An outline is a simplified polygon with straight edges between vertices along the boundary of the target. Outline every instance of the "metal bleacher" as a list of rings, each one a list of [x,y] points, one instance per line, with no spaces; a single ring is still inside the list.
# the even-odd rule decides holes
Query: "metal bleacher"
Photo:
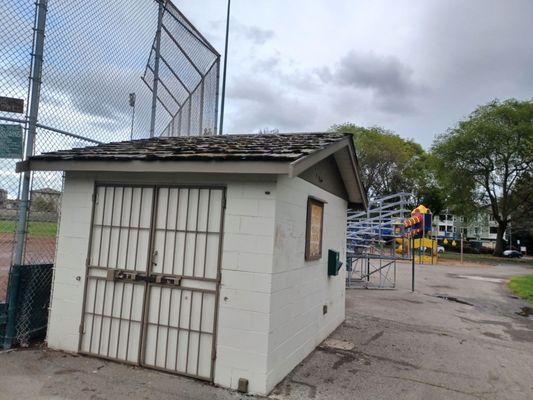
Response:
[[[367,211],[360,211],[348,210],[347,220],[347,288],[364,288],[391,289],[396,286],[396,261],[409,259],[410,255],[399,247],[396,239],[403,237],[403,221],[410,216],[410,206],[414,203],[412,193],[401,192],[395,194],[379,198],[372,199],[369,203]]]

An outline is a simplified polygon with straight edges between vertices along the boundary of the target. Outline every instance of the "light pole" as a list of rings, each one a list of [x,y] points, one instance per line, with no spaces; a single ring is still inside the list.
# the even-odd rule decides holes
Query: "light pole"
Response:
[[[133,140],[134,119],[135,113],[136,98],[136,94],[134,93],[130,93],[129,96],[129,104],[132,109],[131,121],[130,140]]]
[[[160,57],[161,35],[162,17],[163,19],[164,7],[163,0],[157,0],[158,4],[158,15],[156,33],[154,47],[154,61],[152,97],[152,103],[150,125],[150,129],[149,134],[150,138],[154,137],[155,133],[155,126],[156,114],[159,77],[159,63]]]
[[[229,38],[230,11],[231,7],[231,0],[228,0],[227,7],[226,33],[225,39],[224,62],[224,66],[222,82],[221,106],[220,115],[219,135],[223,134],[224,111],[225,103],[226,80],[227,72],[228,46]]]

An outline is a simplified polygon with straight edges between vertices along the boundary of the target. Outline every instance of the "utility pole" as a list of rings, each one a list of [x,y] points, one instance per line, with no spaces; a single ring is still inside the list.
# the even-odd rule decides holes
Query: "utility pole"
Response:
[[[224,62],[224,66],[222,84],[221,106],[220,113],[221,111],[220,120],[219,131],[219,135],[223,134],[224,111],[225,105],[225,100],[226,82],[227,70],[228,48],[229,36],[230,14],[231,4],[231,0],[228,0],[227,7],[226,33],[225,39]]]
[[[154,75],[152,92],[152,104],[150,126],[150,130],[149,132],[150,138],[154,137],[155,131],[156,110],[157,102],[157,98],[159,78],[159,66],[160,54],[161,34],[162,16],[163,18],[164,7],[163,0],[157,0],[158,4],[158,16],[156,33],[155,40],[154,69],[153,73]]]

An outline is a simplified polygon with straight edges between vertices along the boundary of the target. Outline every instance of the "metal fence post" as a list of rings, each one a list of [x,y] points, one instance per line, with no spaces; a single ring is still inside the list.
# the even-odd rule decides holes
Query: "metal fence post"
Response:
[[[36,5],[36,14],[34,30],[34,38],[31,69],[30,80],[31,91],[27,114],[27,130],[25,148],[25,159],[27,159],[33,154],[34,138],[35,138],[40,96],[43,56],[47,7],[48,0],[37,0]],[[23,257],[25,244],[31,174],[29,171],[24,171],[22,178],[22,186],[20,199],[15,248],[13,263],[13,273],[17,275],[12,277],[15,287],[18,285],[17,273],[19,266],[23,264]],[[17,305],[16,302],[17,294],[15,289],[10,288],[8,308],[8,318],[4,343],[4,348],[10,348],[12,344],[15,331],[15,317]]]
[[[9,277],[9,291],[7,300],[8,308],[7,313],[7,317],[3,347],[4,349],[8,349],[12,347],[13,341],[16,331],[16,320],[17,302],[19,289],[20,277],[20,265],[14,265],[11,269]]]
[[[159,70],[160,51],[161,39],[161,30],[162,20],[164,8],[163,0],[159,0],[158,11],[158,15],[156,35],[155,42],[155,53],[153,77],[152,107],[151,109],[150,132],[150,137],[154,137],[155,131],[155,127],[156,111],[158,94]]]
[[[415,289],[415,250],[414,252],[415,239],[413,233],[411,236],[411,247],[412,263],[411,290],[413,293]]]

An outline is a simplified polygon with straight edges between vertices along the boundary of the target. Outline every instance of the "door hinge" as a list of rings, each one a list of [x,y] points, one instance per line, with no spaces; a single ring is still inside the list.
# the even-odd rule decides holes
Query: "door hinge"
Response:
[[[226,209],[226,197],[227,196],[223,195],[222,200],[222,208],[225,209]]]
[[[79,326],[79,334],[83,334],[84,332],[84,325],[82,322]]]
[[[215,349],[212,354],[212,361],[215,361],[217,356],[216,351]]]

